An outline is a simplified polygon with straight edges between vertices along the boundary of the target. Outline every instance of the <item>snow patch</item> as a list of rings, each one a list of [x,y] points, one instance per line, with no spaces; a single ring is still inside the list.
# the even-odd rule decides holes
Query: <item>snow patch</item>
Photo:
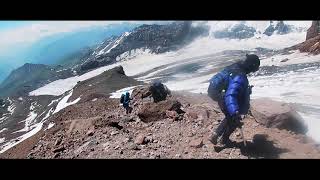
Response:
[[[46,115],[42,120],[44,120],[50,117],[50,116],[53,112],[54,111],[53,108],[51,108]]]
[[[281,55],[281,54],[273,56],[263,59],[261,59],[261,66],[271,66],[273,65],[278,66],[282,66],[292,64],[310,63],[315,62],[320,62],[320,55],[311,55],[307,53],[302,53],[298,50],[294,50],[296,51],[292,51],[291,54]],[[288,60],[285,62],[280,62],[283,60]]]
[[[27,119],[23,120],[25,121],[25,126],[24,128],[14,132],[14,133],[21,132],[29,131],[31,127],[31,125],[34,121],[36,119],[37,115],[35,112],[31,111],[28,116]]]
[[[4,142],[5,142],[5,138],[0,138],[0,144]]]
[[[95,57],[96,57],[100,55],[108,53],[114,48],[118,46],[124,38],[130,34],[130,32],[126,32],[121,36],[116,40],[117,41],[111,42],[108,44],[101,50],[97,53]],[[112,47],[109,46],[113,45],[112,46]]]
[[[70,97],[72,96],[73,90],[72,90],[64,97],[63,97],[56,107],[55,111],[52,113],[54,114],[67,107],[68,106],[69,106],[78,102],[79,100],[80,102],[80,97],[75,100],[71,102],[67,102]]]
[[[60,79],[52,82],[29,93],[30,96],[49,95],[52,95],[57,96],[61,95],[67,91],[72,89],[77,83],[79,81],[83,81],[99,75],[105,71],[111,69],[117,65],[118,64],[112,64],[114,65],[106,66],[102,67],[89,72],[84,74],[80,76],[76,76],[65,79]]]
[[[61,72],[66,70],[68,69],[64,69],[56,71],[57,72]]]
[[[110,43],[106,45],[103,49],[98,52],[95,57],[96,57],[105,53],[106,53],[105,50],[110,47],[110,46],[112,43],[111,41]]]
[[[5,128],[2,128],[4,129],[0,130],[0,134],[1,133],[5,131],[9,129]]]
[[[19,137],[15,139],[11,140],[3,145],[1,146],[0,147],[0,154],[4,152],[18,144],[22,142],[28,138],[34,135],[42,129],[43,122],[35,124],[31,127],[32,129],[32,130]]]
[[[117,62],[124,60],[129,60],[134,58],[138,56],[138,55],[149,54],[151,53],[151,50],[150,49],[146,49],[141,48],[137,49],[134,49],[123,53],[117,56],[116,59]]]
[[[91,101],[96,101],[98,99],[96,98],[95,98]]]
[[[56,123],[50,122],[47,128],[48,129],[52,128],[55,124]]]
[[[135,87],[138,87],[136,86],[130,86],[132,87],[127,87],[116,91],[112,93],[109,93],[112,95],[108,98],[120,98],[123,93],[128,92],[131,94],[132,94],[132,90],[133,91]]]
[[[108,53],[114,48],[118,46],[124,38],[130,34],[132,32],[126,32],[117,40],[116,40],[114,44],[106,53]]]
[[[60,101],[62,97],[55,100],[52,100],[50,103],[49,105],[48,103],[48,107],[52,105],[54,103]]]
[[[0,119],[0,123],[1,123],[7,119],[9,117],[7,117],[3,115],[2,119],[1,117]]]
[[[17,108],[13,105],[15,104],[11,104],[8,108],[8,110],[11,116],[14,112],[14,110]]]

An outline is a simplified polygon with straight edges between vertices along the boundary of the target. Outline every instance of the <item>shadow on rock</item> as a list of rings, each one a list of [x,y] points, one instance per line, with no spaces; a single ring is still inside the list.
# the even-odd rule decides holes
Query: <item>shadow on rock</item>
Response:
[[[276,159],[280,157],[278,156],[282,153],[288,152],[288,150],[286,149],[275,147],[273,141],[269,141],[267,138],[267,135],[262,134],[258,134],[253,137],[253,141],[251,142],[247,142],[245,147],[243,142],[233,142],[229,144],[225,147],[217,147],[216,149],[217,153],[225,148],[239,148],[241,151],[242,155],[248,156],[250,158],[259,158]]]
[[[286,149],[275,147],[273,141],[269,141],[267,138],[267,135],[262,134],[258,134],[253,137],[253,141],[251,142],[247,142],[247,146],[245,148],[243,142],[238,143],[238,146],[240,146],[241,152],[244,156],[245,155],[249,157],[260,158],[265,158],[272,159],[279,158],[279,156],[281,153],[288,152],[288,150]]]

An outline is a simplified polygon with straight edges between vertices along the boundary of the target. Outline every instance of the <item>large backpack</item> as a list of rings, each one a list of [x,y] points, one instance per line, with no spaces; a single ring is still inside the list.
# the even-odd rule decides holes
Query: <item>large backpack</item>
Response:
[[[161,82],[157,81],[155,82],[154,82],[150,88],[150,91],[155,102],[162,101],[160,100],[165,100],[167,96],[167,92],[164,86]]]
[[[221,97],[222,94],[221,94],[224,90],[226,91],[228,87],[229,81],[229,79],[231,75],[231,73],[225,70],[224,70],[214,75],[210,80],[210,84],[208,88],[208,96],[213,99],[213,100],[218,101],[219,97]]]
[[[125,95],[126,94],[122,94],[120,99],[120,103],[124,103]]]

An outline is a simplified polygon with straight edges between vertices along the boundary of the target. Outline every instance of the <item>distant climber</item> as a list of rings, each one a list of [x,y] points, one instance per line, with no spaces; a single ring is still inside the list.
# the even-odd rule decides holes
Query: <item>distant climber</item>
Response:
[[[247,74],[255,72],[259,69],[260,64],[260,60],[258,56],[253,54],[249,56],[247,53],[245,60],[235,63],[225,68],[210,79],[210,84],[208,88],[208,96],[215,101],[217,101],[219,106],[223,113],[224,113],[225,117],[219,125],[217,129],[215,129],[209,140],[216,145],[218,142],[227,145],[231,142],[229,138],[236,128],[241,128],[243,124],[241,117],[241,115],[245,115],[248,113],[250,105],[250,98],[251,90],[252,86],[250,86],[247,78]]]
[[[157,80],[152,83],[153,84],[149,87],[149,91],[141,98],[149,97],[150,96],[152,97],[154,102],[156,103],[161,101],[166,100],[166,99],[169,94],[170,97],[171,93],[171,92],[166,85],[162,84],[161,81]]]
[[[133,99],[130,97],[130,93],[129,92],[125,92],[127,93],[121,95],[120,102],[120,104],[121,102],[126,111],[126,115],[127,114],[131,113],[132,109],[130,106],[130,101]]]

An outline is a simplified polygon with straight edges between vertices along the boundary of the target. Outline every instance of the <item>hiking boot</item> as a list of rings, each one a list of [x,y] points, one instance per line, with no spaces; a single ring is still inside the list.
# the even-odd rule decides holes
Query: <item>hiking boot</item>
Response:
[[[219,136],[218,135],[216,132],[213,132],[211,136],[209,137],[209,141],[213,143],[215,146],[217,144]]]
[[[221,139],[220,143],[226,146],[233,144],[232,143],[232,141],[228,138],[221,138]]]

